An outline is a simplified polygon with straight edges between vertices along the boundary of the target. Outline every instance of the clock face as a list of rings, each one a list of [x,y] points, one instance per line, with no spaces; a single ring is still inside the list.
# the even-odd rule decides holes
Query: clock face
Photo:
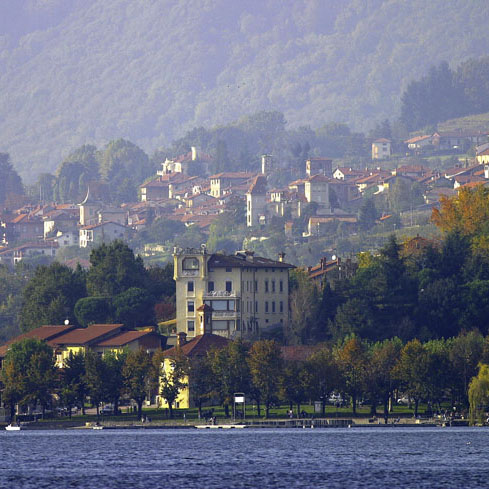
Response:
[[[183,270],[198,270],[199,266],[198,260],[195,258],[185,258],[183,261]]]

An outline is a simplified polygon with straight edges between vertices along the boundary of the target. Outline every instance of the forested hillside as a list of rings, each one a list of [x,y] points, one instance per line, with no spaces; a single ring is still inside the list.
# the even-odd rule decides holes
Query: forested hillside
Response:
[[[124,0],[19,0],[0,3],[0,150],[10,154],[23,178],[33,181],[37,172],[54,170],[70,150],[87,143],[100,146],[115,138],[128,138],[148,152],[177,138],[193,127],[223,124],[261,110],[280,110],[290,126],[307,125],[318,127],[330,121],[346,122],[356,129],[366,130],[385,118],[396,119],[400,114],[400,98],[410,81],[424,75],[430,66],[445,60],[454,68],[467,58],[477,58],[489,52],[489,9],[486,0],[343,0],[248,0],[244,2],[225,0],[134,1]]]

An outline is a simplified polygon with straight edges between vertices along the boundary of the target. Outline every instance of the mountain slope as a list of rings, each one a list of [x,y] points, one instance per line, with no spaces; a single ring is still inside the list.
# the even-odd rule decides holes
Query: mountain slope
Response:
[[[432,64],[446,59],[453,66],[467,58],[480,56],[489,52],[489,8],[485,0],[343,0],[248,0],[244,2],[225,0],[149,0],[138,2],[127,0],[20,0],[0,4],[0,26],[5,34],[0,39],[0,151],[10,152],[18,170],[28,181],[41,171],[53,171],[66,153],[84,143],[102,144],[111,139],[124,137],[140,145],[148,151],[165,144],[194,126],[222,124],[259,110],[283,110],[289,124],[318,126],[333,120],[346,122],[360,128],[386,117],[398,117],[400,94],[410,80],[419,77]]]

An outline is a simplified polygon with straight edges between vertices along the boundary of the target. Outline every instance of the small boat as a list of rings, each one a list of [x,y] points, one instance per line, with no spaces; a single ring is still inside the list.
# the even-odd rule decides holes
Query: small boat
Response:
[[[100,425],[97,424],[97,425],[92,426],[92,429],[95,430],[103,430],[104,428],[104,426]]]
[[[5,430],[10,431],[19,431],[21,430],[21,426],[19,425],[14,425],[10,424],[5,427]]]

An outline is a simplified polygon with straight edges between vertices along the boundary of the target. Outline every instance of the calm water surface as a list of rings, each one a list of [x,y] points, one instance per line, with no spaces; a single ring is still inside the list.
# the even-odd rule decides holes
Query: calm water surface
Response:
[[[404,488],[439,488],[448,489],[489,488],[489,429],[451,428],[369,428],[364,429],[268,430],[204,430],[38,431],[0,432],[0,488],[51,488],[129,488],[133,489],[236,488]]]

